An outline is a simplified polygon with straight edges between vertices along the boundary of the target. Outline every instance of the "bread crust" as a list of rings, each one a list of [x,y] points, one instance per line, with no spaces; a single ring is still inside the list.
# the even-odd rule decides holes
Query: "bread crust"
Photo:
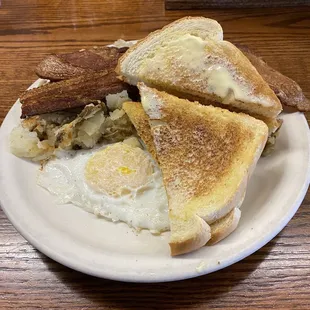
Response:
[[[155,160],[157,160],[157,156],[156,151],[151,132],[151,129],[149,123],[149,119],[142,106],[141,103],[135,102],[124,102],[122,107],[128,116],[130,120],[133,124],[138,134],[145,144],[148,151],[152,156]]]
[[[207,245],[213,245],[217,243],[225,238],[233,232],[237,227],[241,216],[241,211],[237,208],[235,208],[231,211],[230,211],[227,215],[215,222],[211,225],[211,237],[207,243]]]
[[[171,237],[169,244],[172,257],[173,256],[184,254],[198,249],[202,247],[210,240],[211,236],[211,229],[209,225],[202,219],[196,215],[192,218],[194,230],[190,230],[191,234],[188,235],[188,231],[180,238],[176,238],[174,241]],[[171,229],[174,229],[173,224]],[[175,233],[172,230],[171,234]]]

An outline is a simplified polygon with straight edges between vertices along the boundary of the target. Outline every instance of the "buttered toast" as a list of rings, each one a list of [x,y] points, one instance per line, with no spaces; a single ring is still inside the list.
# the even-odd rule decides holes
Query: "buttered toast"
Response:
[[[211,239],[211,230],[210,225],[225,216],[235,208],[239,206],[244,198],[248,177],[253,170],[266,142],[268,134],[268,128],[263,122],[244,114],[239,114],[210,106],[203,106],[198,103],[192,103],[168,94],[148,87],[140,83],[138,87],[140,91],[142,105],[150,120],[151,132],[168,197],[171,232],[170,246],[172,255],[187,253],[203,246]]]
[[[157,159],[156,150],[151,132],[151,128],[149,122],[149,117],[145,112],[143,108],[141,103],[135,102],[126,102],[123,104],[123,108],[127,114],[131,121],[135,127],[139,136],[143,141],[148,151],[150,152],[154,159]],[[241,211],[237,208],[235,208],[226,215],[210,225],[211,231],[211,237],[207,244],[211,245],[216,243],[228,236],[229,234],[235,230],[239,222]]]
[[[194,96],[201,104],[209,103],[213,101],[236,108],[240,111],[244,111],[251,114],[255,114],[274,119],[282,110],[281,103],[268,85],[259,74],[252,64],[240,50],[228,41],[224,41],[222,29],[216,21],[201,17],[186,17],[170,24],[161,30],[153,32],[133,46],[119,59],[116,71],[125,82],[135,85],[139,82],[143,82],[147,85],[181,97]]]

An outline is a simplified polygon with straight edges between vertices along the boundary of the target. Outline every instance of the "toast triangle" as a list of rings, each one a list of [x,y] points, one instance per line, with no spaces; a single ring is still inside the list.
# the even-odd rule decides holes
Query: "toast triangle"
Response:
[[[187,99],[194,98],[203,104],[210,104],[210,102],[218,102],[222,105],[234,108],[249,114],[255,114],[274,119],[281,111],[282,107],[280,102],[274,93],[247,58],[238,48],[228,41],[224,41],[222,29],[216,21],[202,17],[188,17],[176,21],[157,31],[153,32],[133,46],[119,59],[116,71],[125,82],[135,85],[139,82],[143,82],[147,85]]]
[[[123,108],[136,129],[139,136],[142,140],[150,154],[152,155],[155,160],[157,159],[156,150],[151,132],[151,128],[149,124],[149,118],[145,112],[143,108],[141,103],[137,102],[123,102]],[[211,231],[211,237],[207,244],[208,245],[212,245],[220,241],[225,238],[231,233],[235,230],[240,220],[241,212],[238,208],[235,208],[225,216],[210,225]],[[243,199],[239,202],[242,203]]]
[[[232,210],[240,205],[244,197],[248,180],[264,147],[268,134],[268,127],[261,121],[241,113],[234,113],[223,109],[210,106],[203,106],[198,103],[192,103],[160,91],[148,87],[143,84],[137,84],[140,90],[142,105],[150,120],[150,126],[157,157],[161,168],[168,199],[171,230],[170,246],[172,255],[177,255],[189,252],[199,248],[206,244],[211,238],[212,230],[209,226],[229,214]]]

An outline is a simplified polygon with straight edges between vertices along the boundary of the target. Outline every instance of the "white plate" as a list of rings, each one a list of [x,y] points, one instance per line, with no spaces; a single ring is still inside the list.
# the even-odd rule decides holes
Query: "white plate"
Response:
[[[284,123],[277,142],[275,152],[269,157],[260,159],[249,185],[245,201],[241,208],[242,214],[239,226],[234,233],[218,244],[211,247],[205,247],[195,252],[172,259],[169,254],[168,233],[161,236],[153,236],[147,231],[137,234],[125,224],[121,223],[116,224],[96,217],[72,205],[56,205],[49,193],[36,185],[36,176],[38,165],[21,159],[10,154],[8,146],[8,136],[13,127],[19,123],[20,105],[18,101],[11,109],[3,123],[0,134],[0,197],[3,209],[14,226],[33,246],[51,258],[69,267],[88,274],[111,279],[134,282],[156,282],[178,280],[194,277],[216,271],[243,259],[263,246],[282,230],[298,209],[306,193],[309,184],[310,160],[310,142],[308,125],[303,114],[298,113],[283,115]],[[37,81],[33,86],[37,86]]]

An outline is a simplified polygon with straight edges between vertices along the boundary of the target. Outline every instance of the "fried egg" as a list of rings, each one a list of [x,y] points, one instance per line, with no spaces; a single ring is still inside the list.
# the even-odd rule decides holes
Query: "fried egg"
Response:
[[[56,203],[62,204],[71,203],[99,216],[115,221],[121,221],[136,229],[148,229],[153,233],[158,233],[169,229],[168,210],[166,193],[164,188],[160,169],[148,153],[131,142],[130,144],[120,142],[93,150],[83,150],[72,152],[59,153],[56,158],[47,162],[39,173],[37,181],[40,186],[46,189],[55,196]]]

